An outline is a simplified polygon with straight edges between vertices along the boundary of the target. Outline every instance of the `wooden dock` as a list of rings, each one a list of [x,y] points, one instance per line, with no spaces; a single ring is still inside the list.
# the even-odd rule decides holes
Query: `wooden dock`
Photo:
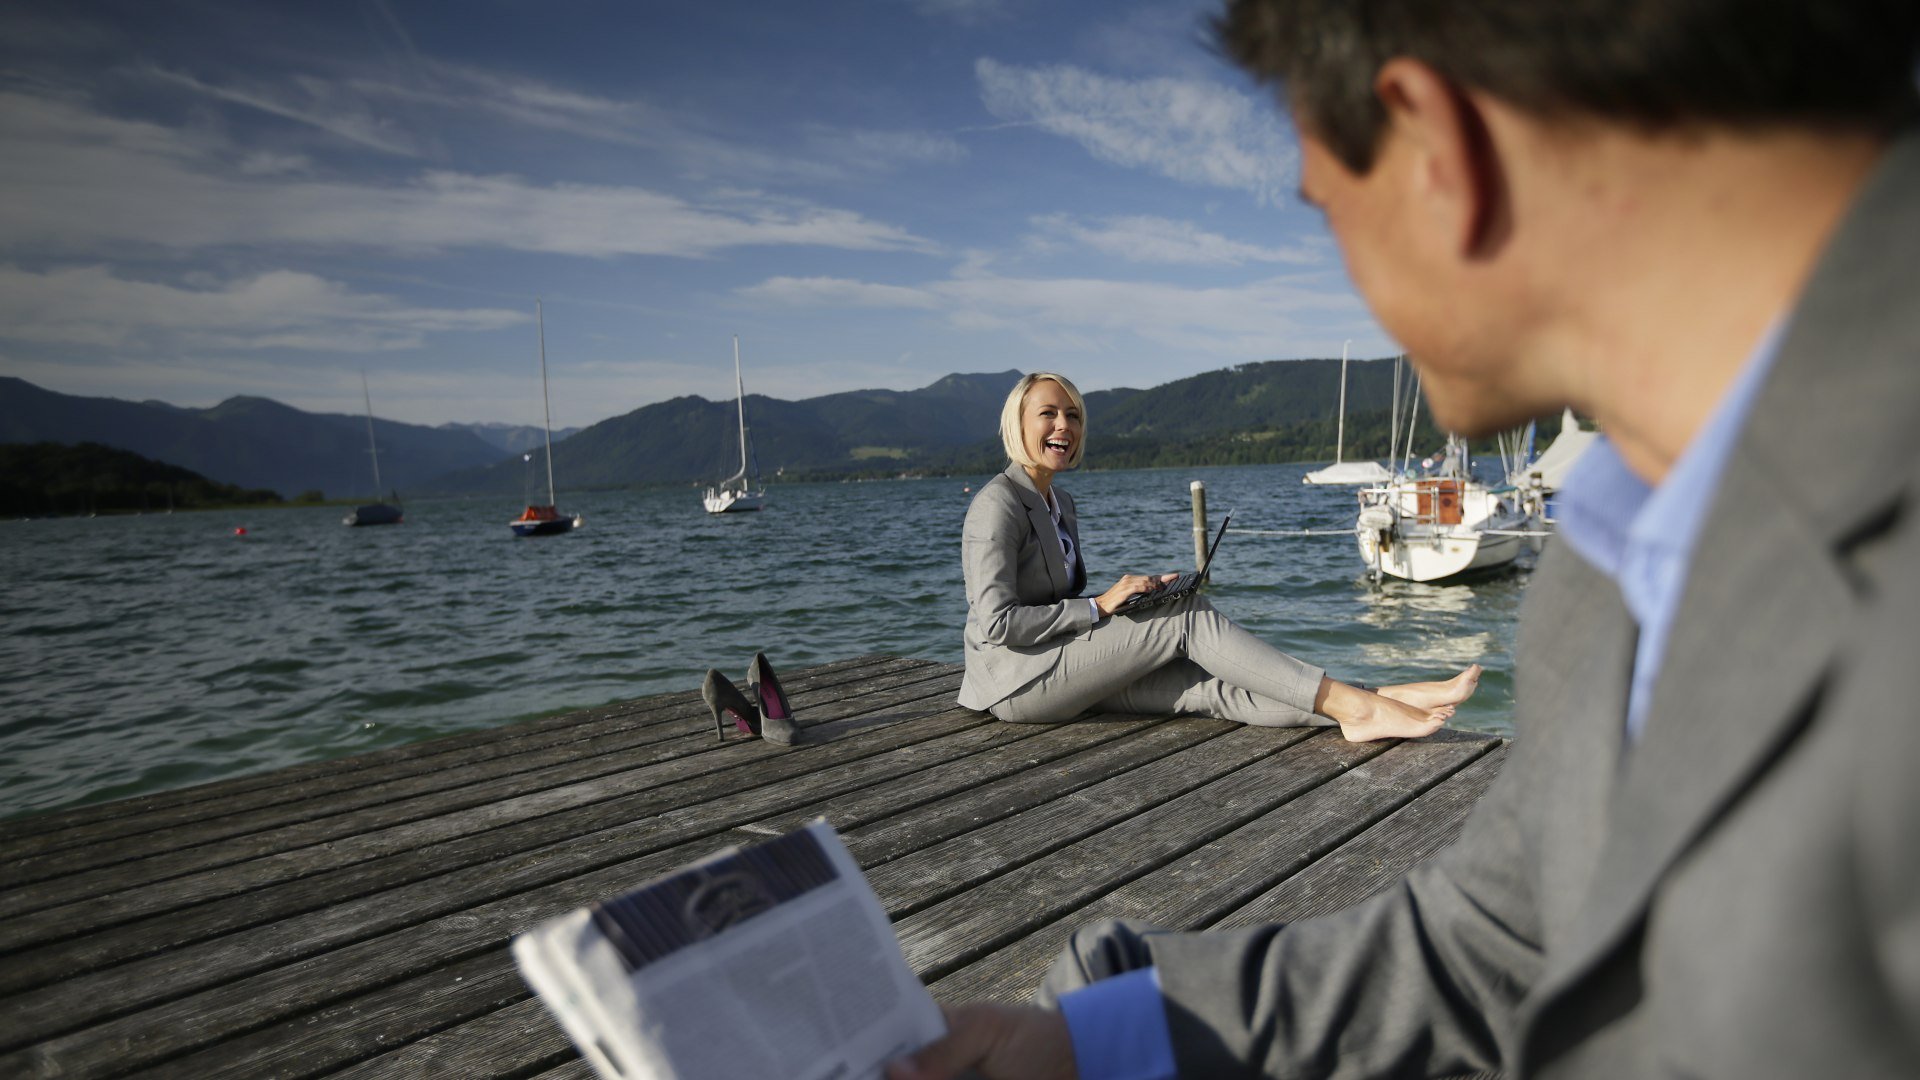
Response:
[[[147,797],[0,823],[0,1076],[367,1077],[417,1076],[583,1078],[591,1075],[515,972],[505,946],[513,933],[730,844],[751,843],[823,815],[836,825],[893,917],[909,961],[945,1000],[1024,997],[1071,928],[1110,915],[1194,928],[1291,918],[1342,906],[1377,890],[1450,838],[1506,756],[1504,740],[1449,732],[1417,743],[1349,745],[1330,729],[1254,729],[1210,720],[1110,718],[1057,726],[1013,726],[955,705],[958,666],[872,655],[785,675],[807,744],[788,750],[756,740],[718,744],[697,692],[678,693]]]

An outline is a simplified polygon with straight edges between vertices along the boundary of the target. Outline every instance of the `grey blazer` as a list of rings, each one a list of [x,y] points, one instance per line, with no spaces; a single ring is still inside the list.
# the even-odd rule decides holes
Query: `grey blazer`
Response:
[[[1045,501],[1017,463],[992,479],[975,494],[964,522],[962,552],[968,607],[964,634],[965,670],[958,700],[965,707],[986,710],[1050,670],[1058,657],[1058,644],[1075,635],[1086,635],[1095,624],[1090,603],[1078,597],[1085,584],[1084,563],[1079,557],[1077,518],[1072,497],[1056,484],[1051,489],[1062,513],[1062,522],[1077,550],[1071,571]]]
[[[1623,716],[1636,631],[1615,587],[1562,544],[1550,548],[1530,586],[1518,639],[1515,754],[1454,845],[1381,895],[1341,913],[1284,927],[1152,938],[1182,1075],[1422,1076],[1502,1066],[1512,1075],[1566,1077],[1920,1077],[1920,582],[1920,137],[1897,143],[1821,257],[1721,483],[1702,533],[1639,744],[1623,747]]]

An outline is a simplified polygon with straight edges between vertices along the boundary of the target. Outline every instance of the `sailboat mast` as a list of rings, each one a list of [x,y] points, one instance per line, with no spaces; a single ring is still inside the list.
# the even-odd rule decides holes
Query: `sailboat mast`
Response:
[[[1351,343],[1349,338],[1343,345],[1336,443],[1336,465],[1343,461],[1344,428],[1344,418],[1347,381],[1348,349]]]
[[[742,489],[746,490],[748,463],[746,426],[744,419],[744,388],[742,379],[738,337],[733,335],[733,345],[736,367],[737,407],[738,409]]]
[[[363,390],[363,398],[365,402],[370,451],[375,479],[374,494],[376,501],[383,488],[378,466],[377,447],[374,434],[373,418],[371,413],[370,394],[365,373],[363,368],[362,374]]]
[[[544,329],[542,303],[536,298],[536,310],[543,395],[543,421],[545,434],[546,462],[549,485],[549,506],[557,505],[554,482],[551,443],[550,399],[548,394],[547,373],[544,349]]]

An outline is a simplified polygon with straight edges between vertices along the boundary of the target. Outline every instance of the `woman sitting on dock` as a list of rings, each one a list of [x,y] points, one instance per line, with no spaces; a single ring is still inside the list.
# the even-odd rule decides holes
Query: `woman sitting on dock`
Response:
[[[1281,652],[1231,621],[1198,594],[1129,612],[1115,613],[1131,596],[1151,592],[1173,578],[1127,574],[1097,597],[1080,596],[1086,584],[1073,499],[1053,483],[1056,474],[1078,466],[1084,453],[1085,411],[1083,397],[1067,378],[1038,371],[1024,376],[1010,392],[1001,416],[1001,434],[1011,465],[974,495],[964,526],[963,563],[968,599],[964,676],[958,702],[1012,722],[1060,722],[1092,710],[1139,714],[1194,714],[1262,726],[1339,725],[1349,741],[1425,736],[1438,729],[1476,688],[1480,670],[1475,664],[1448,681],[1412,683],[1370,690],[1332,680],[1319,668]]]

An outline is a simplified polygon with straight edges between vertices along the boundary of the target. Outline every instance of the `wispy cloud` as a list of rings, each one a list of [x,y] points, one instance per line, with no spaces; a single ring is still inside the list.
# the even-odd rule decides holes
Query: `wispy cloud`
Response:
[[[363,147],[398,156],[417,157],[425,153],[422,143],[388,116],[371,107],[357,95],[342,92],[338,84],[318,78],[300,77],[272,85],[225,86],[206,83],[186,73],[151,68],[146,73],[150,79],[198,94],[302,124]]]
[[[1131,262],[1168,265],[1233,266],[1251,263],[1277,263],[1310,266],[1324,262],[1324,251],[1302,244],[1274,247],[1251,244],[1201,229],[1192,223],[1150,216],[1124,216],[1082,221],[1061,213],[1032,218],[1038,245],[1045,247],[1066,244],[1085,248]]]
[[[447,309],[414,307],[383,296],[356,291],[314,275],[291,271],[273,271],[231,281],[178,284],[128,279],[100,266],[59,269],[42,273],[0,265],[0,339],[46,344],[141,351],[286,349],[358,353],[419,348],[432,333],[493,331],[529,321],[525,312],[489,308]]]
[[[1291,145],[1273,109],[1239,92],[1207,82],[1169,78],[1134,80],[1113,78],[1071,66],[1019,67],[982,57],[974,66],[983,102],[993,115],[1009,123],[1028,125],[1076,141],[1097,158],[1124,167],[1146,169],[1185,183],[1244,191],[1264,203],[1278,202],[1293,185],[1297,172],[1297,150]]]
[[[0,139],[10,150],[0,161],[0,243],[15,249],[55,253],[101,253],[130,243],[189,249],[228,245],[292,244],[408,251],[492,249],[599,257],[642,255],[705,257],[725,250],[758,245],[805,246],[874,251],[931,251],[935,245],[907,231],[845,210],[741,191],[695,201],[638,187],[569,183],[537,183],[515,176],[426,171],[405,182],[383,184],[285,175],[285,169],[259,168],[261,159],[153,124],[107,118],[74,102],[0,93]]]
[[[816,126],[808,131],[807,141],[813,151],[827,161],[858,170],[889,170],[901,165],[931,165],[948,164],[964,160],[968,155],[966,148],[950,135],[913,131],[882,131],[859,129],[842,129]]]
[[[1097,354],[1121,349],[1136,354],[1139,341],[1151,342],[1180,353],[1235,362],[1278,355],[1298,355],[1310,323],[1318,342],[1321,324],[1332,318],[1368,326],[1363,306],[1337,278],[1271,278],[1229,287],[1203,288],[1156,282],[1133,282],[1083,278],[1042,279],[982,274],[952,277],[915,286],[892,286],[832,277],[775,277],[739,290],[740,297],[753,303],[818,309],[836,307],[922,310],[939,314],[952,328],[1011,332],[1048,349]]]

